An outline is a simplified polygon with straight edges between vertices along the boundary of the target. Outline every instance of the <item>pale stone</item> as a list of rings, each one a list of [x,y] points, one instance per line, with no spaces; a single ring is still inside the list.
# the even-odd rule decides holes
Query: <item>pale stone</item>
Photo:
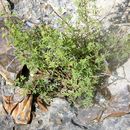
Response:
[[[6,15],[10,14],[11,12],[9,8],[10,5],[9,4],[6,0],[0,0],[0,13]]]

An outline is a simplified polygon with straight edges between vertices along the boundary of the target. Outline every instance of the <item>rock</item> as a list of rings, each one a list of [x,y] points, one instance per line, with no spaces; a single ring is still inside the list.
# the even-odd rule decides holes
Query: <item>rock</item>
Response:
[[[82,129],[77,126],[73,125],[73,123],[71,123],[72,118],[76,115],[74,113],[68,102],[62,99],[60,99],[56,98],[56,100],[55,98],[48,109],[48,112],[46,113],[42,113],[43,116],[41,118],[41,113],[37,108],[36,117],[32,122],[33,122],[32,124],[36,126],[40,126],[37,128],[42,129],[47,129],[45,128],[52,130],[80,130]],[[36,123],[37,121],[37,125]],[[45,122],[47,123],[44,123]]]
[[[129,85],[130,81],[129,82],[130,76],[130,67],[129,69],[130,63],[130,59],[128,59],[128,61],[118,68],[111,76],[108,80],[108,86],[109,84],[108,88],[113,96],[123,94],[127,94],[128,92],[128,88],[127,86]]]
[[[29,22],[28,24],[32,26],[32,24],[36,24],[43,23],[43,22],[47,24],[53,25],[53,27],[59,27],[59,24],[57,23],[58,19],[62,19],[59,17],[63,17],[64,20],[66,18],[63,16],[70,16],[68,15],[73,14],[73,16],[71,20],[70,19],[70,23],[73,23],[77,21],[75,21],[76,15],[76,8],[73,3],[72,1],[68,0],[61,0],[63,1],[57,0],[25,0],[20,0],[19,2],[14,5],[14,9],[13,12],[17,14],[20,18],[24,19]]]
[[[0,13],[3,15],[7,15],[11,14],[10,7],[10,6],[7,0],[1,0],[0,3]]]
[[[108,28],[112,25],[115,24],[122,25],[130,22],[128,19],[129,15],[129,6],[130,2],[127,0],[117,0],[119,1],[111,0],[112,1],[106,0],[96,0],[96,5],[99,11],[98,14],[99,19],[104,23],[104,27],[107,28]]]
[[[129,113],[130,111],[130,100],[129,102],[130,98],[130,95],[128,94],[123,95],[125,96],[121,95],[113,97],[113,99],[109,101],[108,105],[106,106],[106,110],[104,111],[102,116],[101,119],[102,120],[106,119],[104,118],[113,117],[120,117],[125,115]]]
[[[99,119],[100,117],[101,116],[103,111],[104,111],[104,108],[101,107],[95,104],[96,105],[94,105],[90,107],[85,109],[86,108],[82,109],[80,108],[77,113],[76,119],[75,117],[73,120],[76,124],[79,124],[79,127],[81,125],[85,127],[86,126],[87,128],[87,125],[95,121],[98,121],[98,117]]]
[[[125,63],[114,72],[113,73],[109,78],[108,80],[108,84],[107,89],[111,95],[111,98],[108,100],[106,100],[98,94],[99,96],[97,99],[97,104],[98,102],[100,106],[97,105],[86,109],[78,109],[77,115],[76,118],[73,119],[74,123],[79,125],[80,126],[87,127],[88,129],[89,130],[126,130],[130,128],[129,122],[130,104],[130,89],[129,85],[130,71],[130,59],[127,59],[129,60]]]
[[[0,34],[0,75],[1,75],[5,78],[6,82],[6,84],[10,84],[11,85],[13,84],[15,79],[16,79],[17,75],[20,71],[22,68],[22,67],[19,62],[17,58],[16,57],[15,55],[14,57],[14,51],[15,49],[12,44],[10,46],[8,43],[9,41],[7,31],[5,28],[4,23],[1,23],[5,21],[1,20],[0,27],[1,25]],[[5,37],[2,36],[5,35]]]
[[[0,99],[2,99],[1,95],[5,96],[9,96],[14,95],[14,99],[17,103],[17,101],[20,101],[24,98],[22,97],[24,96],[20,95],[20,91],[23,91],[19,88],[17,88],[13,86],[14,81],[16,78],[18,74],[22,68],[22,67],[17,59],[14,55],[14,49],[15,51],[14,47],[8,44],[7,30],[5,28],[4,24],[4,20],[1,16],[0,23],[0,91],[1,89],[0,93],[1,93]],[[3,33],[7,36],[4,38],[2,37]],[[4,30],[1,29],[3,28]]]
[[[14,81],[22,69],[23,67],[22,66],[14,54],[15,49],[13,45],[14,44],[8,44],[9,40],[8,36],[8,32],[5,26],[4,25],[4,19],[1,19],[0,26],[1,24],[0,33],[0,88],[1,96],[0,98],[3,98],[3,106],[8,115],[12,115],[11,116],[15,122],[15,123],[20,124],[25,124],[29,123],[31,119],[31,115],[32,101],[33,99],[27,96],[26,98],[22,95],[21,94],[22,89],[17,87],[18,88],[14,87]],[[6,36],[4,37],[3,38],[3,33]]]
[[[129,84],[130,72],[129,74],[130,69],[129,71],[130,67],[129,69],[130,63],[130,59],[127,59],[129,60],[120,67],[116,70],[117,71],[113,73],[108,80],[108,83],[107,90],[108,88],[111,94],[112,95],[110,100],[107,103],[105,107],[106,109],[103,113],[102,118],[101,116],[101,120],[104,120],[105,118],[112,117],[119,117],[125,115],[130,112],[130,99]]]
[[[22,126],[24,125],[15,125],[15,129],[18,130],[29,130],[27,129],[32,130],[83,130],[85,129],[78,127],[80,126],[75,125],[71,122],[72,118],[76,115],[75,114],[73,110],[70,106],[68,102],[62,99],[55,98],[57,99],[54,99],[49,108],[48,112],[42,112],[37,108],[36,107],[35,115],[32,120],[31,124],[26,125]]]
[[[130,124],[129,126],[130,122],[130,115],[126,115],[122,117],[114,117],[113,119],[113,117],[105,119],[103,122],[91,124],[88,126],[88,130],[129,130],[130,128]]]
[[[130,82],[129,80],[130,78],[130,58],[125,64],[118,68],[116,72],[112,74],[108,81],[108,86],[106,86],[111,95],[108,95],[109,100],[108,101],[100,95],[98,100],[100,105],[95,105],[92,107],[84,109],[78,109],[78,111],[75,115],[75,112],[65,100],[61,99],[54,99],[49,108],[49,111],[45,113],[40,111],[36,106],[35,114],[31,123],[23,126],[19,125],[8,125],[4,122],[0,129],[8,129],[7,126],[11,129],[24,130],[30,129],[31,130],[83,130],[87,129],[90,130],[126,130],[130,128],[130,122],[128,113],[130,112],[129,108],[130,100],[130,88],[128,87]],[[74,24],[76,22],[77,16],[76,12],[76,8],[72,2],[73,1],[65,0],[60,1],[58,0],[16,0],[11,0],[14,4],[14,8],[13,10],[20,18],[25,19],[27,26],[32,27],[38,24],[43,22],[51,25],[56,28],[60,26],[57,22],[60,16],[64,18],[70,15],[68,14],[74,14],[70,22],[70,23]],[[130,29],[128,26],[130,21],[129,18],[129,8],[130,2],[127,0],[96,0],[96,5],[99,10],[98,16],[95,16],[103,23],[104,29],[115,28],[113,27],[121,28],[126,33],[130,31]],[[0,57],[2,54],[2,62],[0,67],[3,74],[6,74],[4,77],[8,80],[8,77],[6,73],[5,69],[12,60],[12,58],[10,62],[9,60],[5,61],[4,60],[7,56],[4,51],[9,52],[8,55],[14,58],[12,55],[13,47],[12,49],[5,44],[7,42],[6,39],[2,39],[2,32],[0,32]],[[6,95],[16,94],[14,88],[10,88],[6,86],[2,85],[5,89],[5,93],[3,92]],[[7,70],[12,75],[11,68]],[[1,121],[3,118],[0,117],[0,127],[2,122]],[[0,22],[0,27],[2,27],[2,22]],[[18,95],[16,101],[17,101],[19,96]],[[14,76],[8,76],[10,77],[16,77]],[[4,89],[1,87],[2,91]],[[101,121],[103,122],[96,122]],[[10,78],[13,79],[15,78]]]
[[[77,8],[72,0],[30,0],[12,0],[13,4],[14,2],[14,7],[13,12],[18,16],[21,18],[26,20],[28,25],[31,26],[34,24],[44,23],[52,25],[55,29],[56,26],[56,28],[60,26],[57,21],[62,17],[64,19],[66,19],[66,17],[71,17],[70,21],[67,21],[71,24],[74,25],[79,17],[78,16],[77,12]],[[106,0],[98,0],[94,1],[98,11],[97,15],[95,16],[97,20],[98,18],[103,24],[104,31],[105,30],[106,30],[113,27],[119,28],[123,30],[125,31],[123,32],[130,32],[130,28],[128,28],[129,22],[130,24],[129,13],[129,8],[130,2],[127,0],[117,0],[119,1],[111,0],[112,1]],[[92,1],[90,4],[91,5],[93,5]],[[91,6],[90,5],[90,10],[91,10]]]
[[[130,128],[130,124],[129,126],[130,122],[130,115],[126,115],[120,118],[110,118],[106,120],[104,120],[102,126],[100,130],[129,130]]]
[[[3,130],[13,130],[15,126],[15,125],[11,116],[9,115],[5,115],[7,116],[0,116],[0,129]]]
[[[55,99],[54,102],[53,101],[49,110],[50,114],[49,120],[52,128],[51,129],[53,128],[60,129],[66,128],[67,129],[66,127],[68,127],[68,129],[70,129],[69,127],[71,126],[68,126],[72,124],[70,124],[71,122],[72,117],[73,119],[74,114],[72,113],[70,109],[71,109],[69,105],[66,101],[59,99]]]

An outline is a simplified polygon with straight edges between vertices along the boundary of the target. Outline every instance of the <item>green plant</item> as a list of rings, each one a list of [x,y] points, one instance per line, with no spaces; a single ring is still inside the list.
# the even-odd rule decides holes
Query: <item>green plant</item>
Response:
[[[81,97],[84,101],[81,103],[87,104],[91,102],[93,97],[94,87],[98,82],[98,78],[93,76],[100,72],[103,66],[103,57],[100,53],[101,45],[96,42],[92,38],[88,40],[79,35],[79,29],[77,34],[76,30],[74,30],[69,33],[60,32],[47,26],[38,27],[32,30],[22,30],[23,25],[19,24],[7,23],[10,28],[10,38],[14,40],[13,44],[16,49],[15,53],[21,64],[26,65],[30,71],[31,75],[34,75],[29,77],[29,80],[24,83],[20,82],[19,86],[25,88],[30,91],[34,94],[38,94],[47,101],[54,97],[62,97],[66,96],[70,102],[74,102],[78,101]]]
[[[22,22],[18,22],[16,25],[14,22],[8,20],[6,24],[9,29],[10,27],[10,40],[11,38],[16,49],[15,54],[22,65],[26,65],[30,71],[30,75],[28,80],[22,76],[17,83],[17,85],[27,90],[32,92],[32,94],[40,95],[46,102],[50,102],[52,98],[57,97],[66,97],[68,101],[82,105],[88,105],[92,102],[94,95],[95,91],[99,85],[101,80],[100,74],[105,71],[105,65],[104,61],[108,59],[112,56],[109,46],[106,52],[106,48],[107,44],[104,44],[109,41],[108,37],[102,38],[101,33],[101,24],[91,16],[87,14],[89,14],[88,6],[87,5],[89,1],[87,0],[81,0],[76,3],[78,7],[79,16],[79,20],[75,26],[65,26],[65,27],[63,32],[52,28],[47,25],[43,25],[33,28],[35,29],[31,29],[25,30]],[[97,13],[94,7],[90,13],[94,15]],[[67,22],[62,21],[62,25],[63,24]],[[114,43],[108,42],[112,45]]]

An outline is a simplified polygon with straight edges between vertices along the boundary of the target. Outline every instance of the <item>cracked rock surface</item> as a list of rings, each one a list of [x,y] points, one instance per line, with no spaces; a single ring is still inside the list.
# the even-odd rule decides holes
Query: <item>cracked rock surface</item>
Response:
[[[59,27],[59,25],[57,21],[59,19],[62,17],[64,18],[73,14],[73,16],[69,22],[72,24],[76,23],[75,22],[76,16],[76,8],[71,0],[30,0],[21,0],[18,2],[14,3],[14,7],[13,12],[14,12],[21,18],[26,20],[28,26],[33,26],[33,24],[45,23],[51,25],[53,25],[53,27]]]
[[[36,24],[43,23],[49,24],[56,28],[60,26],[57,21],[61,16],[64,20],[66,17],[70,17],[70,21],[68,21],[69,23],[73,25],[75,24],[77,19],[78,19],[78,16],[76,12],[77,8],[75,5],[73,0],[12,0],[11,1],[14,5],[14,9],[13,7],[12,12],[16,13],[20,18],[25,19],[26,22],[27,20],[27,25],[32,27],[33,26]],[[128,28],[130,24],[130,11],[129,9],[130,5],[130,1],[128,0],[97,0],[95,1],[98,11],[96,18],[98,19],[103,23],[104,29],[113,28],[114,25],[116,27],[114,28],[119,28],[123,30],[126,34],[126,32],[130,32],[130,29]]]
[[[100,96],[98,103],[99,104],[95,104],[91,107],[85,109],[79,108],[76,109],[72,108],[68,102],[62,99],[57,99],[59,98],[54,99],[49,108],[48,112],[45,113],[40,111],[37,106],[33,115],[33,119],[31,124],[25,125],[19,125],[15,124],[11,116],[6,114],[3,108],[2,103],[2,99],[1,95],[4,93],[5,95],[16,94],[20,90],[16,90],[13,88],[9,88],[4,82],[3,78],[0,77],[0,130],[130,130],[130,114],[129,116],[130,109],[130,58],[129,60],[125,63],[114,72],[112,74],[108,80],[108,84],[106,87],[111,94],[111,99],[107,100]],[[55,11],[59,13],[61,17],[62,16],[69,16],[69,14],[74,14],[70,22],[74,24],[76,17],[76,9],[73,4],[71,0],[10,0],[14,6],[12,9],[18,16],[26,20],[27,25],[32,27],[34,24],[38,24],[42,22],[49,24],[53,24],[54,27],[57,27],[57,19],[60,18],[56,15]],[[116,25],[124,30],[124,32],[129,32],[129,24],[130,20],[129,15],[130,14],[129,9],[130,4],[129,0],[97,0],[97,5],[100,10],[101,8],[98,18],[101,19],[104,24],[104,28],[108,28],[114,25]],[[6,13],[9,12],[10,14],[10,9],[9,4],[6,0],[2,0],[6,8],[4,8],[0,2],[0,12]],[[3,41],[0,38],[0,46]],[[17,101],[20,96],[16,96]],[[2,52],[0,49],[0,54]],[[1,22],[0,27],[1,29]]]

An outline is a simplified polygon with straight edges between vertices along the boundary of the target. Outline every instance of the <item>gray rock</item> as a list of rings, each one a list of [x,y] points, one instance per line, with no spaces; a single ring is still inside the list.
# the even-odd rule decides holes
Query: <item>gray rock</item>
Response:
[[[114,74],[109,78],[107,87],[112,95],[112,99],[106,103],[106,100],[101,97],[99,97],[100,104],[102,107],[96,105],[91,108],[83,109],[79,109],[76,116],[75,112],[65,100],[55,98],[49,107],[49,111],[45,113],[41,112],[37,107],[34,115],[31,124],[25,125],[14,125],[14,124],[11,118],[4,120],[5,117],[1,116],[0,119],[0,130],[11,130],[15,128],[17,130],[86,130],[84,129],[93,130],[130,130],[130,116],[126,115],[119,117],[112,117],[111,113],[120,112],[129,113],[129,109],[130,97],[128,85],[129,85],[130,81],[129,82],[130,76],[130,59],[125,64],[118,68]],[[74,15],[70,21],[71,25],[75,23],[77,18],[76,9],[74,5],[71,0],[15,0],[11,0],[14,4],[14,12],[21,18],[25,19],[27,26],[32,27],[38,24],[43,22],[47,24],[54,25],[52,26],[58,28],[56,27],[60,26],[56,21],[61,18],[59,16],[64,18],[72,14]],[[105,29],[115,26],[124,30],[125,33],[130,31],[129,24],[130,21],[129,16],[129,8],[130,4],[129,0],[96,0],[96,4],[99,10],[98,16],[96,16],[103,24]],[[5,95],[16,94],[18,93],[13,89],[15,88],[10,88],[1,83],[1,89],[0,94],[4,93]],[[95,120],[99,115],[104,111],[101,118],[102,122],[95,122],[94,118]],[[105,107],[106,111],[101,109]],[[107,116],[111,115],[110,117]]]
[[[96,106],[98,107],[94,106],[91,108],[83,109],[79,109],[77,115],[78,116],[74,119],[74,123],[84,127],[84,126],[88,128],[88,130],[129,130],[130,128],[130,119],[129,121],[130,114],[129,116],[130,110],[130,105],[129,107],[130,101],[130,85],[129,87],[130,81],[129,82],[130,76],[130,59],[127,59],[129,60],[125,63],[114,72],[113,73],[108,80],[108,84],[107,88],[111,94],[111,99],[107,101],[100,96],[99,98],[100,98],[99,102],[102,107]],[[98,116],[100,120],[95,120]],[[103,100],[102,104],[101,101],[101,100]],[[91,120],[92,118],[94,120],[93,121]],[[99,121],[100,122],[95,122],[95,121]]]
[[[130,128],[130,115],[125,115],[127,116],[124,116],[120,118],[111,118],[104,120],[102,126],[100,130],[129,130]]]
[[[115,0],[117,1],[113,0],[109,1],[110,0],[96,0],[96,5],[99,11],[98,16],[100,20],[102,20],[106,28],[110,26],[112,26],[110,25],[114,23],[117,24],[127,23],[129,22],[128,18],[129,14],[129,0]]]
[[[8,15],[11,14],[10,5],[7,0],[1,0],[0,3],[0,14],[4,15]]]
[[[5,115],[7,116],[0,116],[0,130],[13,130],[15,126],[15,125],[11,116],[9,115]]]
[[[86,108],[80,109],[82,108],[78,109],[78,110],[76,118],[73,118],[74,123],[79,125],[80,126],[85,127],[83,128],[87,128],[87,126],[97,120],[100,115],[101,115],[103,110],[105,109],[97,105],[94,105],[90,107],[85,109]]]
[[[117,118],[118,117],[112,117],[112,116],[105,119],[101,122],[97,123],[93,120],[104,110],[102,108],[96,105],[92,107],[85,109],[79,109],[76,116],[74,109],[71,108],[68,102],[62,99],[55,98],[57,99],[54,99],[49,108],[49,111],[45,113],[41,112],[37,107],[36,110],[35,115],[31,123],[32,124],[24,125],[25,126],[17,125],[8,126],[8,120],[4,120],[7,122],[4,122],[4,123],[0,121],[1,129],[1,130],[8,129],[12,130],[14,126],[16,130],[68,130],[86,130],[84,129],[93,130],[126,130],[130,128],[130,124],[129,115],[122,116]],[[129,66],[130,60],[129,60],[123,65],[121,65],[125,67],[119,67],[117,70],[116,76],[115,74],[110,77],[109,80],[110,86],[109,84],[108,88],[114,98],[107,103],[109,104],[106,104],[107,108],[104,112],[102,116],[102,118],[104,118],[110,115],[111,113],[116,112],[124,112],[129,113],[129,104],[130,99],[129,88],[126,86],[130,83],[129,82],[128,80],[130,75],[129,72]],[[16,91],[12,90],[11,90],[6,86],[3,88],[6,89],[6,94],[13,94],[11,93]],[[1,85],[4,85],[4,82],[1,78]],[[3,118],[1,115],[0,120],[2,120]],[[126,81],[125,82],[124,81],[122,85],[122,80]],[[125,71],[125,76],[124,73],[124,69]],[[121,78],[119,77],[123,77],[123,79]]]
[[[86,129],[79,127],[81,126],[75,125],[71,122],[72,118],[76,115],[75,114],[73,110],[70,106],[68,102],[64,100],[56,98],[57,99],[54,99],[49,108],[48,112],[42,113],[44,112],[41,112],[37,107],[35,113],[33,117],[33,119],[31,123],[32,124],[22,125],[16,125],[16,123],[13,127],[16,129],[14,130],[84,130]],[[4,127],[7,128],[5,124],[4,123],[0,130],[6,130],[2,128]],[[12,130],[12,126],[9,130]],[[1,126],[1,122],[0,121],[0,124]],[[0,119],[1,120],[1,116]]]
[[[130,83],[130,67],[129,69],[130,63],[130,59],[128,59],[128,61],[118,68],[111,76],[108,80],[108,88],[113,96],[116,95],[120,95],[121,93],[124,94],[128,93],[128,87],[127,87]]]
[[[73,111],[70,109],[72,109],[66,101],[61,99],[54,99],[54,103],[53,101],[49,110],[50,117],[49,118],[50,126],[50,130],[80,130],[82,129],[77,126],[74,126],[71,122],[72,119],[75,115]]]
[[[21,70],[23,66],[22,67],[19,61],[14,54],[15,49],[13,45],[12,44],[8,45],[9,41],[10,40],[8,35],[8,31],[4,24],[4,21],[1,17],[0,24],[0,28],[1,26],[0,31],[0,75],[2,75],[6,80],[6,84],[8,83],[10,85],[14,84],[14,80],[15,80],[18,74]],[[3,36],[4,34],[4,38]]]
[[[59,19],[62,19],[59,17],[61,17],[65,20],[67,16],[71,17],[70,21],[67,21],[71,24],[74,25],[76,22],[78,18],[78,15],[76,11],[77,9],[73,1],[74,0],[12,0],[12,1],[14,4],[14,8],[13,12],[14,12],[21,18],[25,19],[25,20],[30,22],[31,23],[26,23],[30,26],[32,26],[32,24],[36,24],[44,22],[44,23],[49,24],[56,28],[60,26],[58,22]],[[104,27],[102,28],[106,29],[116,26],[117,28],[121,28],[122,30],[130,32],[130,28],[128,27],[130,22],[130,13],[129,8],[130,4],[129,0],[105,0],[97,0],[95,1],[98,12],[95,18],[100,20],[103,24]],[[94,4],[92,3],[89,4],[92,5]],[[90,5],[90,10],[91,10],[91,6]]]
[[[70,23],[74,23],[76,18],[76,8],[71,0],[39,0],[21,0],[15,4],[14,9],[13,11],[21,18],[25,19],[25,20],[30,22],[31,23],[27,23],[30,27],[32,24],[36,24],[44,22],[44,23],[49,24],[54,26],[52,27],[58,27],[59,25],[57,21],[58,19],[62,19],[59,17],[63,17],[64,20],[66,16],[70,16],[70,14],[73,14],[73,18],[71,15],[72,19],[71,18]]]

